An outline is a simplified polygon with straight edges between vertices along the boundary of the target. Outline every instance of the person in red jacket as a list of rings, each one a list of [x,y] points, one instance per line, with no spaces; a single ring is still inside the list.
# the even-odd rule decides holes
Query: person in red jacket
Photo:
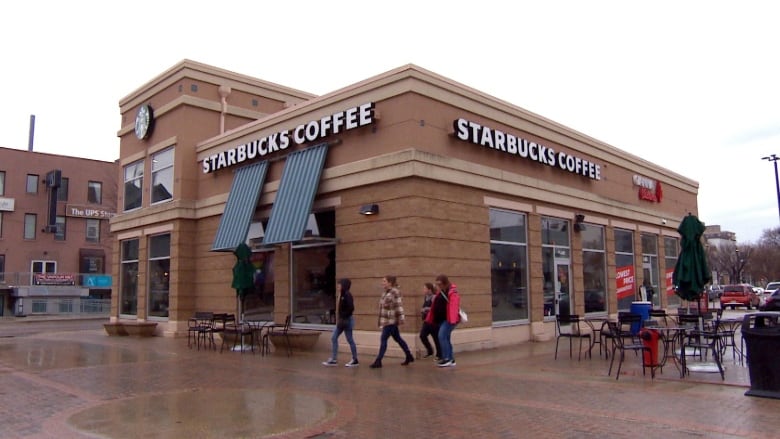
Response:
[[[434,297],[431,308],[426,319],[427,323],[440,326],[438,336],[441,349],[441,359],[436,365],[440,367],[451,367],[456,365],[451,342],[451,333],[460,320],[459,310],[460,308],[460,299],[456,284],[451,283],[446,275],[440,274],[436,279],[436,285],[440,292]]]

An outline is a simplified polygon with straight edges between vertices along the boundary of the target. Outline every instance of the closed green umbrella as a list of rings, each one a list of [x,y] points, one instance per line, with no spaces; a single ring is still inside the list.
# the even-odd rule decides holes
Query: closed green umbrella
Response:
[[[244,243],[240,243],[233,252],[237,259],[233,269],[233,277],[231,287],[235,289],[238,297],[238,319],[243,322],[243,302],[249,292],[253,289],[254,283],[254,273],[255,269],[250,260],[251,254],[251,249]]]
[[[673,274],[673,283],[677,295],[683,299],[689,301],[698,299],[706,286],[712,279],[704,249],[700,239],[705,230],[704,224],[694,215],[688,214],[682,221],[677,229],[681,237],[681,250]]]

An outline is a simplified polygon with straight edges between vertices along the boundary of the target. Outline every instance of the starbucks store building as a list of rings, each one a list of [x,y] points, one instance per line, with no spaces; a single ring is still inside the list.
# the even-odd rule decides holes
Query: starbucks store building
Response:
[[[443,272],[458,286],[469,320],[452,335],[456,352],[553,338],[556,314],[611,315],[630,308],[644,282],[652,286],[654,306],[669,308],[680,304],[671,287],[671,275],[678,251],[677,225],[687,212],[697,213],[697,182],[509,103],[411,64],[319,96],[185,59],[120,100],[120,172],[124,185],[111,229],[116,241],[111,320],[154,321],[159,335],[186,336],[188,319],[197,311],[237,312],[236,292],[231,287],[234,248],[245,242],[251,247],[255,282],[244,303],[245,319],[284,321],[289,314],[299,330],[330,331],[335,323],[336,279],[350,277],[356,304],[356,340],[360,351],[373,354],[378,347],[377,309],[383,275],[398,276],[408,322],[401,328],[411,343],[418,343],[423,284]]]

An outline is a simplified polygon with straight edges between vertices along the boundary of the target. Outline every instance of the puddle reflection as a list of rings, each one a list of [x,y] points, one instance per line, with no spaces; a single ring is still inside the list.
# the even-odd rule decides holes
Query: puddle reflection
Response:
[[[70,417],[68,421],[73,427],[84,432],[118,438],[221,437],[259,437],[283,432],[316,424],[332,416],[336,408],[331,403],[316,397],[285,392],[250,390],[212,390],[148,396],[112,402],[80,412]]]

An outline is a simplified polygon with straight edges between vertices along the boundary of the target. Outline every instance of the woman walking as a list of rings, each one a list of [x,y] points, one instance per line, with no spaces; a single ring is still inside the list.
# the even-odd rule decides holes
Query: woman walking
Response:
[[[392,337],[397,342],[404,352],[406,356],[404,362],[400,364],[405,366],[414,361],[413,357],[406,342],[401,337],[399,332],[398,325],[403,324],[405,318],[400,291],[398,287],[396,277],[388,275],[383,278],[382,283],[384,292],[379,302],[379,326],[382,330],[381,335],[379,353],[370,368],[382,368],[382,359],[386,351],[388,338]]]
[[[450,367],[456,365],[451,342],[451,333],[460,320],[459,309],[460,311],[460,300],[457,286],[449,281],[448,277],[441,273],[436,279],[436,285],[441,292],[434,298],[432,305],[429,322],[433,323],[437,321],[441,321],[438,335],[441,348],[441,359],[436,365],[440,367]]]
[[[339,363],[337,361],[338,349],[338,338],[343,332],[350,347],[352,358],[349,362],[344,365],[347,367],[355,367],[359,365],[356,346],[352,333],[354,326],[354,300],[350,291],[351,281],[347,278],[343,278],[338,281],[337,286],[337,291],[339,295],[338,306],[338,315],[337,324],[332,333],[332,354],[330,358],[321,364],[328,366],[335,366]]]
[[[433,300],[435,293],[434,285],[430,283],[424,283],[424,300],[421,312],[423,322],[419,336],[427,352],[424,358],[428,358],[432,356],[434,351],[427,337],[431,336],[435,344],[436,361],[440,360],[441,350],[438,335],[439,328],[437,324],[429,323],[426,320],[431,309]]]

